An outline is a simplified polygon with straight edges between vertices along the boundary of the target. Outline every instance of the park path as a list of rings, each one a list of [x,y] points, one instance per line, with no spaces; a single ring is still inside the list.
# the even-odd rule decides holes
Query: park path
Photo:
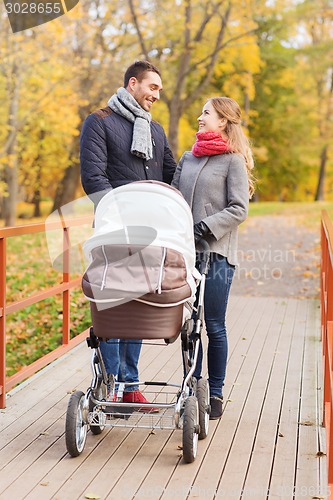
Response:
[[[312,229],[300,224],[297,218],[292,216],[271,216],[263,216],[249,217],[245,223],[240,227],[239,242],[239,266],[236,271],[232,286],[231,293],[235,295],[243,295],[257,297],[263,296],[296,298],[301,299],[312,298],[319,298],[320,241],[320,226],[318,222],[318,229]]]

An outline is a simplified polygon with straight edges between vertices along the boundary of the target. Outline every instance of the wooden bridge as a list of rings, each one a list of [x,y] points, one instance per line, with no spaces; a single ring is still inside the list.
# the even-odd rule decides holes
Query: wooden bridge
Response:
[[[66,452],[64,433],[66,409],[70,393],[76,389],[86,390],[90,382],[90,350],[82,344],[9,393],[6,409],[1,412],[0,455],[0,498],[69,500],[85,498],[117,499],[140,498],[256,498],[320,498],[327,498],[328,491],[325,434],[321,423],[323,397],[319,305],[316,301],[267,298],[251,298],[238,296],[231,298],[228,318],[230,345],[227,382],[224,393],[225,400],[223,416],[220,421],[211,421],[208,438],[199,442],[198,456],[193,464],[182,463],[181,431],[174,431],[114,428],[96,436],[89,433],[85,450],[79,458],[70,458]],[[170,346],[145,346],[140,361],[140,374],[143,379],[181,381],[181,365],[180,346],[177,342]]]
[[[113,499],[160,498],[193,499],[272,498],[330,498],[329,468],[326,445],[326,430],[330,434],[329,386],[325,385],[326,429],[322,425],[324,403],[322,325],[325,320],[331,329],[331,302],[327,278],[323,286],[324,318],[320,313],[320,301],[285,298],[231,296],[228,314],[229,354],[226,385],[224,391],[224,411],[221,420],[210,422],[209,437],[199,442],[197,459],[190,465],[182,461],[181,431],[119,428],[106,429],[99,435],[88,434],[86,446],[80,457],[72,458],[66,453],[64,432],[66,408],[70,394],[77,389],[86,390],[90,383],[90,351],[85,343],[80,344],[12,390],[7,395],[6,408],[0,411],[0,499],[48,499],[71,500],[89,498]],[[182,376],[180,342],[167,346],[144,345],[140,360],[140,375],[143,380],[161,380],[180,383]],[[328,254],[326,265],[331,262]]]

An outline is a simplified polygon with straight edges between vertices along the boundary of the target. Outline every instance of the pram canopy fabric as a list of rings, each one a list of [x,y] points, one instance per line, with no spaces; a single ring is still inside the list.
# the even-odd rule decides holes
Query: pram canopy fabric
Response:
[[[109,192],[102,199],[96,209],[94,235],[83,244],[84,252],[91,262],[83,278],[83,290],[88,299],[98,305],[99,309],[117,305],[132,300],[141,300],[158,307],[166,307],[180,304],[194,297],[196,289],[195,248],[193,233],[193,220],[189,206],[178,191],[163,183],[152,181],[140,181],[119,187]]]
[[[89,259],[91,250],[97,246],[111,244],[125,244],[129,242],[125,229],[129,227],[139,229],[136,234],[131,234],[129,243],[141,245],[149,244],[149,239],[153,238],[152,244],[156,246],[174,249],[183,255],[190,269],[195,267],[195,247],[193,235],[193,220],[190,208],[180,192],[166,184],[156,181],[138,181],[113,189],[103,197],[97,207],[95,215],[95,228],[94,235],[82,245],[86,256]],[[146,232],[143,228],[147,228]]]

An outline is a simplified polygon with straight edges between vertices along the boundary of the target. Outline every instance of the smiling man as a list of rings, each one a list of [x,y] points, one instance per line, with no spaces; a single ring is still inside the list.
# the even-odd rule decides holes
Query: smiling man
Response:
[[[156,122],[152,120],[149,112],[153,104],[159,100],[162,83],[159,70],[147,61],[137,61],[126,70],[124,77],[124,85],[110,99],[107,107],[96,111],[87,117],[82,128],[80,149],[81,177],[83,188],[96,205],[108,190],[131,182],[143,180],[154,180],[171,183],[176,165],[163,128]],[[107,372],[115,375],[119,381],[130,383],[138,383],[138,362],[142,341],[130,341],[113,339],[100,344]],[[123,399],[125,402],[148,403],[136,385],[131,385],[124,393]]]
[[[82,128],[80,153],[81,159],[81,177],[84,190],[97,203],[106,192],[115,187],[135,181],[144,180],[154,180],[163,181],[170,184],[176,164],[169,147],[165,133],[161,125],[151,119],[150,110],[153,104],[159,99],[162,88],[161,76],[159,70],[147,61],[137,61],[128,68],[124,76],[124,85],[110,99],[106,108],[99,109],[87,117]]]
[[[134,76],[128,77],[132,72],[129,72],[128,76],[125,75],[125,82],[128,80],[126,87],[127,91],[132,95],[137,102],[144,110],[149,112],[151,108],[152,104],[160,98],[160,92],[162,89],[162,83],[161,78],[159,74],[153,71],[145,72],[145,75],[141,81],[137,78],[141,76],[139,73],[137,77]]]

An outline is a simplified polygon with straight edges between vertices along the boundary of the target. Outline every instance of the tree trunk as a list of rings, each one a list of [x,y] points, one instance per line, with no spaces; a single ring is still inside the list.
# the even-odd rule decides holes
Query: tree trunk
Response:
[[[96,95],[96,102],[92,102],[85,106],[82,106],[79,110],[79,114],[81,122],[80,126],[78,128],[79,133],[78,136],[74,137],[71,147],[71,153],[70,155],[71,165],[66,168],[62,179],[57,188],[53,205],[52,211],[58,210],[62,206],[74,200],[78,188],[80,183],[80,135],[83,123],[85,119],[91,111],[91,108],[97,108],[98,104],[97,97]],[[80,82],[80,95],[88,95],[89,87],[91,84],[90,80],[86,80]]]
[[[179,131],[179,124],[182,112],[180,103],[175,99],[171,101],[169,108],[169,119],[168,140],[169,144],[174,156],[177,162],[178,156]]]
[[[41,215],[40,205],[41,197],[40,181],[41,179],[41,167],[38,168],[38,169],[36,186],[34,192],[32,203],[33,203],[34,207],[33,217],[40,217]]]
[[[242,122],[243,127],[247,129],[249,128],[249,124],[250,104],[250,98],[249,93],[247,89],[245,89],[244,96],[244,112]]]
[[[80,168],[78,163],[75,163],[69,166],[68,166],[66,170],[62,180],[58,186],[56,193],[52,211],[56,210],[65,205],[69,203],[75,199],[75,195],[79,184],[80,176]]]
[[[4,169],[4,177],[7,187],[7,196],[4,196],[3,201],[3,215],[6,226],[14,226],[16,221],[16,210],[18,186],[18,180],[17,167],[18,163],[17,158],[17,136],[18,126],[17,124],[18,116],[20,82],[20,77],[19,70],[16,64],[14,63],[12,70],[13,79],[10,83],[9,88],[10,103],[8,120],[7,122],[9,134],[14,130],[15,134],[7,149],[4,154],[10,158]]]
[[[17,163],[18,165],[16,149],[17,143],[17,137],[15,137],[6,153],[10,157],[11,164],[5,165],[4,172],[4,178],[6,185],[7,197],[6,195],[3,197],[2,212],[5,223],[5,226],[14,226],[16,222],[16,208],[17,202],[18,182]]]
[[[80,177],[79,147],[80,141],[79,136],[73,140],[72,147],[72,151],[70,156],[71,164],[66,169],[63,177],[57,188],[54,203],[52,209],[54,211],[65,205],[69,203],[75,199],[76,192],[79,185]]]
[[[42,128],[39,137],[39,149],[37,157],[35,161],[37,168],[37,173],[35,189],[33,199],[32,201],[34,205],[34,210],[33,217],[40,217],[41,215],[40,205],[41,197],[41,187],[42,173],[42,169],[41,165],[43,160],[42,157],[42,147],[43,143],[46,133]]]
[[[14,154],[12,165],[7,165],[5,168],[5,179],[7,187],[8,196],[3,196],[3,214],[5,226],[14,226],[16,222],[16,215],[17,193],[18,188],[17,161],[17,157],[15,152]],[[16,138],[13,142],[11,149],[16,147]]]
[[[316,193],[315,196],[315,201],[323,201],[324,199],[324,189],[326,173],[326,167],[328,155],[328,144],[326,144],[323,148],[320,157],[320,164],[319,175]]]
[[[33,202],[34,208],[33,217],[40,217],[41,215],[40,205],[41,197],[40,189],[38,188],[37,188],[34,193]]]

